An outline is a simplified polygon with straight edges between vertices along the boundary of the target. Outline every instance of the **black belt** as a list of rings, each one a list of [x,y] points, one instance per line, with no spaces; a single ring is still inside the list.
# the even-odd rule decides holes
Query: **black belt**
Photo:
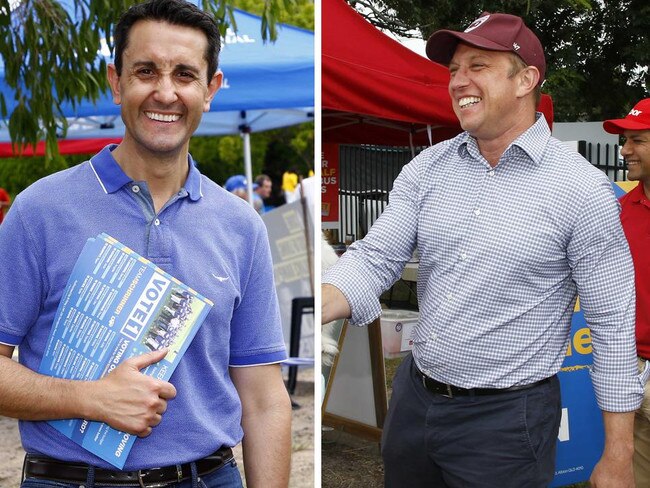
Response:
[[[149,488],[160,487],[191,479],[191,462],[180,465],[146,469],[128,472],[96,468],[94,476],[95,483],[114,486],[137,486]],[[80,464],[56,460],[51,458],[27,454],[25,458],[24,469],[24,477],[32,477],[67,483],[76,483],[83,484],[87,481],[89,466],[85,464]],[[218,469],[233,459],[233,454],[231,449],[227,447],[222,447],[214,453],[204,458],[195,461],[198,476],[205,475]]]
[[[413,360],[414,366],[418,376],[421,378],[423,386],[428,390],[433,393],[442,395],[446,397],[451,398],[458,396],[476,396],[493,395],[529,389],[546,383],[550,381],[551,377],[529,384],[521,386],[514,386],[507,388],[500,389],[494,388],[473,388],[467,389],[440,382],[429,377],[420,371]]]

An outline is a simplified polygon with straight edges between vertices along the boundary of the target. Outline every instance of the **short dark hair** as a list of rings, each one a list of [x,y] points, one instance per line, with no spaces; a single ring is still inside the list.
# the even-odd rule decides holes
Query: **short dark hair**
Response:
[[[207,74],[208,84],[218,69],[218,58],[221,47],[221,40],[218,26],[213,16],[194,5],[184,0],[150,0],[131,7],[122,14],[114,29],[115,57],[115,65],[117,74],[121,77],[122,65],[122,55],[128,44],[130,31],[134,24],[143,20],[163,21],[173,25],[185,26],[202,30],[208,41],[205,56],[208,65]]]
[[[264,174],[259,174],[255,179],[255,183],[261,186],[263,185],[265,181],[271,181],[271,179],[268,175]]]

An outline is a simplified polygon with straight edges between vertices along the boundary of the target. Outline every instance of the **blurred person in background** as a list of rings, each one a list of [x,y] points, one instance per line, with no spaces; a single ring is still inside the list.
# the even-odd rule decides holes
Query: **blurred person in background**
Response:
[[[261,209],[258,213],[262,214],[269,210],[266,207],[266,200],[271,196],[272,190],[272,180],[268,175],[264,174],[260,174],[255,178],[254,187],[254,205],[256,200],[261,200]],[[256,208],[257,211],[257,205]]]

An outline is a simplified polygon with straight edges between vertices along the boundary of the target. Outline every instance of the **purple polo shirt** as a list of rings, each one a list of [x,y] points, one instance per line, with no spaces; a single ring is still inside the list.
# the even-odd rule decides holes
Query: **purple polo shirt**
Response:
[[[38,370],[52,322],[69,276],[86,240],[104,231],[213,301],[214,305],[170,380],[177,390],[177,397],[170,402],[161,422],[148,437],[136,441],[124,467],[131,470],[189,462],[205,456],[222,446],[234,446],[241,441],[241,402],[228,374],[228,368],[275,363],[286,358],[266,228],[256,212],[243,200],[227,192],[200,173],[190,157],[188,178],[183,188],[156,215],[146,183],[133,181],[124,173],[111,155],[114,146],[108,146],[89,161],[37,181],[18,196],[0,228],[0,342],[19,346],[19,362],[32,370]],[[82,462],[108,468],[112,466],[91,454],[44,422],[20,421],[22,443],[26,451],[68,461]]]

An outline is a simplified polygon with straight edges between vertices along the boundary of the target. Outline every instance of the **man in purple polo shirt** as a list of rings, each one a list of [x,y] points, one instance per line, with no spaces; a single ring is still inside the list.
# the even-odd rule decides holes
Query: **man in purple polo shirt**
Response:
[[[123,14],[115,29],[115,64],[108,67],[108,77],[115,103],[120,105],[127,132],[119,145],[106,148],[81,165],[40,180],[18,196],[0,231],[0,255],[12,258],[0,260],[0,414],[20,419],[21,437],[27,454],[24,487],[51,486],[52,480],[66,486],[196,486],[199,479],[207,486],[242,486],[230,448],[244,439],[244,461],[248,486],[287,486],[290,460],[290,402],[277,364],[287,357],[280,324],[266,229],[252,208],[200,174],[188,152],[189,141],[223,79],[217,67],[220,38],[215,19],[183,0],[158,0],[135,6]],[[157,351],[127,360],[101,380],[81,382],[50,378],[37,373],[49,332],[69,275],[86,240],[104,231],[216,303],[168,383],[140,374],[141,369],[160,360],[166,351]],[[83,418],[105,422],[115,428],[139,436],[121,472],[88,452],[50,426],[45,419]],[[10,360],[15,347],[19,345],[19,363]]]

